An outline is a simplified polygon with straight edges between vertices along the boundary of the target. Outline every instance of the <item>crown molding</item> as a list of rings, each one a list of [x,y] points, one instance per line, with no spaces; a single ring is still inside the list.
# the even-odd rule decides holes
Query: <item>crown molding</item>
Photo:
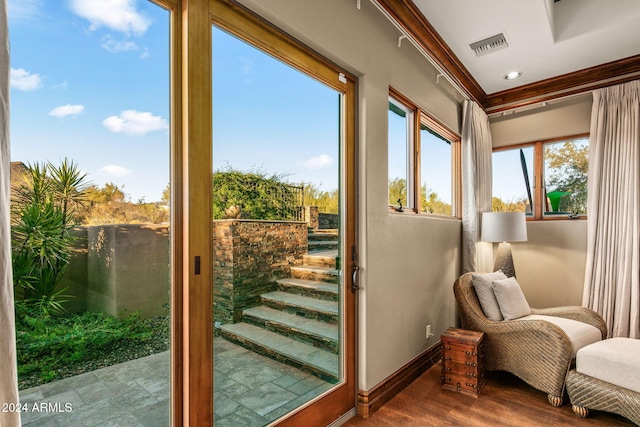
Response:
[[[476,101],[488,112],[494,112],[535,103],[564,97],[568,95],[586,92],[596,89],[640,78],[640,55],[633,56],[524,85],[503,91],[487,94],[449,47],[412,0],[372,0],[381,8],[420,45],[436,65],[463,90],[468,97]]]
[[[400,26],[409,34],[413,36],[414,40],[427,52],[431,60],[447,74],[461,89],[465,91],[467,96],[482,105],[487,95],[480,85],[464,66],[425,17],[412,0],[373,0]]]
[[[627,58],[584,69],[495,93],[487,95],[483,105],[486,110],[497,111],[506,106],[520,106],[542,101],[563,97],[568,94],[584,92],[639,78],[635,74],[640,73],[640,54]]]

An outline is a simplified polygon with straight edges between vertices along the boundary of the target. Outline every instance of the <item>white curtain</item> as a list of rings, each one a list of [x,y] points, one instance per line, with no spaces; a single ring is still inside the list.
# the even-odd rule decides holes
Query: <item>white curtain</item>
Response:
[[[608,326],[610,336],[640,338],[640,117],[640,80],[594,91],[590,136],[588,184],[588,226],[587,259],[583,300],[583,305],[593,309],[602,315]]]
[[[0,405],[7,403],[18,403],[17,370],[15,338],[15,327],[13,294],[9,213],[10,163],[9,128],[9,49],[7,11],[6,0],[0,0]],[[20,425],[19,412],[0,412],[0,426],[14,427]]]
[[[481,213],[492,211],[492,142],[488,117],[482,108],[473,101],[465,100],[463,106],[462,143],[462,171],[463,209],[462,224],[463,228],[462,237],[462,273],[473,271],[493,271],[492,244],[487,242],[480,242]]]

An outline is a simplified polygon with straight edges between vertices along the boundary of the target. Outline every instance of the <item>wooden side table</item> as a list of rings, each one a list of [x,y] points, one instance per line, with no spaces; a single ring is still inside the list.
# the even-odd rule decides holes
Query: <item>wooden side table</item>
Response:
[[[441,382],[441,388],[477,397],[485,382],[483,342],[485,333],[454,328],[450,328],[441,335],[442,353],[441,369],[442,369]]]

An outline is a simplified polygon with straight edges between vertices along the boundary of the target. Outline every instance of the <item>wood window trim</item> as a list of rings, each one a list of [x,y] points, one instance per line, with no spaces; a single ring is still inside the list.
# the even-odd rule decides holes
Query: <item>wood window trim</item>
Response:
[[[561,216],[545,216],[542,200],[544,199],[544,188],[543,184],[544,170],[544,146],[548,144],[585,138],[589,138],[590,133],[583,133],[566,136],[517,144],[508,145],[494,148],[491,153],[520,149],[523,148],[533,147],[534,152],[533,169],[533,187],[534,207],[532,216],[525,219],[528,221],[552,221],[565,220],[568,218]],[[577,220],[586,220],[588,215],[579,215]]]
[[[392,208],[388,208],[391,213],[402,215],[416,214],[447,219],[460,219],[462,214],[462,196],[461,137],[424,109],[420,107],[409,98],[394,88],[389,86],[389,96],[395,99],[413,112],[414,117],[413,126],[413,151],[412,156],[413,166],[412,171],[413,187],[407,190],[412,192],[414,206],[401,213]],[[452,215],[447,215],[434,214],[422,212],[420,189],[421,147],[420,130],[422,123],[444,138],[451,142],[452,156]]]

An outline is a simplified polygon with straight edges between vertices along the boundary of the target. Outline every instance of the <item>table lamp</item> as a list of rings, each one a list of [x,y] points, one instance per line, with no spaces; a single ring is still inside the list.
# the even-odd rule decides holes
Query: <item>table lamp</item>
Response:
[[[515,272],[510,245],[511,242],[527,241],[527,236],[526,221],[524,212],[487,212],[482,213],[481,236],[481,241],[492,242],[500,242],[494,265],[494,271],[501,270],[508,277],[515,277]]]

